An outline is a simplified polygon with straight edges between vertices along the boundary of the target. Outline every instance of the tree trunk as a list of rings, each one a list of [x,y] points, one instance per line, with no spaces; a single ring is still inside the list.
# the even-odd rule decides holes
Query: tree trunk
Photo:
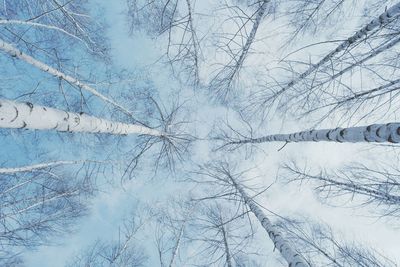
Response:
[[[82,163],[85,161],[52,161],[54,162],[49,162],[32,165],[12,168],[0,168],[0,174],[9,174],[21,172],[28,172],[46,168],[53,167],[61,165],[68,165]],[[1,111],[1,106],[0,109]]]
[[[32,104],[28,102],[22,103],[4,99],[0,99],[0,128],[14,128],[27,129],[50,130],[73,132],[102,133],[117,134],[117,135],[138,134],[157,136],[164,136],[163,132],[140,125],[123,123],[119,122],[111,121],[81,113],[79,114]]]
[[[396,45],[400,42],[400,38],[395,38],[386,44],[374,50],[371,54],[360,60],[347,67],[333,75],[328,80],[316,85],[317,86],[319,86],[331,81],[341,76],[345,73],[353,69],[354,67],[359,66],[369,60],[373,58],[383,52],[386,51]]]
[[[212,80],[210,84],[210,88],[216,90],[217,94],[217,98],[222,100],[224,102],[226,101],[230,90],[232,89],[232,84],[235,78],[240,71],[243,65],[252,44],[253,44],[258,28],[261,23],[266,10],[267,5],[271,0],[263,0],[262,3],[257,12],[254,21],[253,26],[244,45],[241,50],[238,59],[237,54],[232,52],[231,58],[231,62],[220,71],[217,74]]]
[[[183,222],[179,231],[179,233],[173,249],[171,259],[169,265],[169,267],[173,267],[175,260],[176,257],[178,252],[181,240],[184,230],[186,223],[186,218],[184,222]]]
[[[256,204],[247,194],[241,185],[230,175],[228,175],[229,178],[238,192],[239,192],[243,200],[247,205],[252,213],[257,217],[262,226],[267,232],[272,241],[273,241],[274,245],[279,251],[290,267],[309,267],[309,265],[299,253],[291,247],[289,243],[285,240],[280,232],[276,226],[274,226],[262,211]]]
[[[349,142],[353,143],[362,142],[381,142],[400,143],[400,123],[389,123],[387,124],[374,124],[367,126],[354,127],[344,128],[326,129],[305,131],[288,134],[283,134],[269,135],[258,138],[252,138],[229,142],[227,145],[238,144],[272,142],[276,141],[289,142],[317,142],[321,141],[338,142]]]
[[[237,73],[242,67],[245,59],[250,49],[250,47],[254,41],[258,28],[260,24],[265,13],[267,4],[271,1],[269,0],[264,0],[259,9],[256,16],[252,29],[246,42],[243,48],[239,58],[236,63],[233,71],[229,78],[229,87],[234,77]]]
[[[357,179],[352,180],[347,177],[335,177],[331,178],[324,176],[320,175],[316,176],[307,174],[291,168],[288,168],[295,174],[304,176],[306,178],[325,183],[326,185],[319,187],[319,190],[326,187],[328,192],[328,190],[331,191],[332,187],[336,187],[351,194],[358,194],[362,195],[367,196],[381,203],[385,203],[391,205],[395,205],[400,204],[400,196],[392,194],[385,187],[383,182],[380,183],[376,181],[367,183],[361,182]],[[394,187],[399,186],[398,182],[396,185],[391,185]]]
[[[12,56],[17,58],[39,69],[65,81],[76,86],[81,89],[85,90],[98,97],[104,101],[111,104],[116,107],[122,111],[126,114],[133,118],[133,114],[127,109],[108,97],[107,97],[100,93],[95,89],[88,85],[83,83],[77,79],[62,72],[30,56],[25,54],[10,44],[5,42],[0,39],[0,49]]]
[[[331,60],[333,56],[334,56],[341,52],[346,50],[350,46],[363,38],[369,33],[374,30],[381,28],[385,24],[389,22],[394,17],[400,14],[400,3],[395,4],[395,5],[388,9],[378,17],[374,19],[368,24],[358,31],[352,36],[346,40],[333,50],[329,53],[317,63],[312,65],[304,72],[285,86],[279,91],[275,94],[278,95],[289,89],[295,85],[300,81],[322,66],[324,64]]]
[[[17,20],[11,19],[0,19],[0,24],[9,24],[22,25],[30,27],[38,27],[47,29],[54,30],[61,32],[71,37],[80,41],[84,42],[82,39],[75,35],[61,28],[56,26],[39,23],[30,21]]]
[[[188,10],[188,21],[191,34],[192,37],[191,37],[193,44],[193,48],[194,70],[194,75],[195,85],[198,86],[200,82],[199,73],[199,60],[198,56],[199,50],[198,46],[196,33],[194,29],[193,23],[193,19],[191,5],[190,0],[186,0],[186,2]]]

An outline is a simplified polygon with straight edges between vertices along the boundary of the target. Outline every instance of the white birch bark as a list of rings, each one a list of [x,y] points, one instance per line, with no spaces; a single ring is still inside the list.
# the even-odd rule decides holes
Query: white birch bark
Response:
[[[199,70],[198,47],[196,32],[195,32],[193,24],[193,19],[191,5],[190,0],[186,0],[187,5],[188,9],[188,21],[192,38],[193,45],[193,49],[194,69],[195,67],[194,73],[195,77],[195,81],[196,87],[199,83]]]
[[[390,193],[385,192],[369,188],[365,186],[356,184],[357,183],[351,182],[349,183],[341,182],[331,179],[324,177],[318,177],[316,178],[312,177],[315,179],[331,183],[331,185],[333,185],[348,191],[351,193],[356,193],[365,195],[378,200],[383,201],[389,204],[400,204],[400,196],[390,194]],[[309,177],[311,176],[306,175]]]
[[[242,48],[238,59],[235,54],[231,55],[232,59],[230,63],[221,70],[212,80],[210,86],[211,89],[216,89],[217,93],[219,99],[226,100],[230,90],[232,86],[233,81],[240,71],[243,65],[252,44],[253,44],[258,28],[262,21],[264,15],[266,11],[267,5],[271,0],[263,0],[263,1],[257,12],[256,16],[254,20],[253,26],[243,47]]]
[[[344,99],[334,103],[330,104],[331,105],[340,105],[345,103],[348,102],[359,99],[365,96],[364,100],[365,99],[368,99],[385,94],[389,93],[393,91],[398,90],[398,88],[390,88],[391,86],[396,85],[400,83],[400,79],[396,79],[396,80],[391,81],[388,83],[378,87],[365,91],[357,93]],[[372,95],[373,93],[377,93],[376,95]]]
[[[347,67],[330,77],[328,81],[322,83],[322,84],[318,84],[318,86],[326,83],[337,78],[347,72],[351,70],[355,67],[360,65],[373,58],[383,52],[389,49],[394,46],[400,42],[400,38],[395,38],[395,39],[380,47],[372,52],[371,54],[364,58]]]
[[[178,252],[180,245],[181,239],[183,235],[183,234],[187,219],[183,222],[179,231],[179,233],[172,252],[171,261],[170,259],[169,267],[173,267],[174,265],[175,259],[178,253]]]
[[[347,39],[343,42],[337,47],[329,53],[317,63],[312,65],[304,72],[299,76],[291,81],[279,91],[275,94],[278,95],[289,89],[295,85],[300,81],[322,66],[324,64],[331,60],[332,57],[345,50],[354,43],[364,38],[367,34],[376,29],[381,28],[385,24],[391,21],[392,18],[400,14],[400,3],[395,4],[395,5],[388,9],[378,17],[374,19],[368,24],[358,31],[352,36]]]
[[[236,144],[259,143],[279,141],[286,142],[317,142],[321,141],[338,142],[349,142],[353,143],[360,142],[381,142],[400,143],[400,123],[389,123],[387,124],[373,124],[368,126],[364,126],[344,128],[326,129],[305,131],[288,134],[283,134],[269,135],[258,138],[252,138],[229,142],[228,144]]]
[[[232,82],[233,78],[242,66],[247,55],[250,49],[250,47],[254,41],[258,28],[261,22],[266,10],[267,4],[271,1],[269,0],[264,0],[257,13],[252,29],[246,42],[243,48],[239,58],[236,63],[235,66],[234,70],[230,76],[229,83],[229,84]]]
[[[0,24],[13,24],[18,25],[31,26],[43,28],[53,30],[59,31],[71,37],[80,41],[84,42],[82,39],[75,35],[61,28],[56,26],[39,23],[30,21],[26,21],[9,19],[0,19]]]
[[[4,99],[0,99],[0,128],[15,128],[26,129],[51,130],[73,132],[100,133],[104,133],[120,135],[137,134],[156,136],[164,136],[165,134],[157,130],[140,125],[117,122],[104,119],[88,115],[69,112],[52,108],[32,104],[28,102],[22,103]]]
[[[49,162],[32,165],[12,168],[0,168],[0,174],[9,174],[21,172],[26,172],[33,171],[50,167],[53,167],[61,165],[66,165],[77,164],[82,162],[84,161],[52,161],[54,162]]]
[[[42,205],[46,203],[51,202],[60,198],[65,197],[76,195],[77,195],[78,190],[74,190],[76,191],[69,192],[65,192],[63,193],[50,196],[49,195],[43,196],[41,197],[40,201],[34,203],[22,209],[17,210],[12,213],[0,215],[0,219],[4,219],[8,217],[10,217],[21,214],[33,209],[38,206]]]
[[[271,223],[271,222],[253,200],[247,194],[242,186],[230,175],[228,175],[229,178],[238,192],[239,192],[243,200],[250,210],[257,218],[261,224],[268,234],[270,238],[273,242],[275,247],[279,250],[280,253],[287,262],[290,267],[309,267],[309,265],[301,255],[294,249],[291,246],[284,238],[277,227]]]
[[[78,80],[78,79],[68,75],[36,59],[24,53],[16,48],[12,45],[0,39],[0,49],[13,57],[15,57],[39,69],[56,77],[64,80],[74,85],[83,90],[87,91],[103,100],[104,101],[111,104],[119,109],[129,116],[134,117],[132,113],[127,109],[120,105],[110,98],[100,93],[92,87]]]

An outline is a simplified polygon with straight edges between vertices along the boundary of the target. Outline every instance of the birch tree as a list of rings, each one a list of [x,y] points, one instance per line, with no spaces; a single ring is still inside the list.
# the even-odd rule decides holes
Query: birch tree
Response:
[[[374,124],[365,126],[342,128],[311,130],[287,134],[265,135],[267,136],[253,138],[242,135],[238,132],[229,133],[224,132],[217,138],[224,140],[225,144],[219,148],[230,146],[234,146],[239,147],[246,144],[256,144],[272,142],[283,142],[287,143],[298,142],[318,142],[322,141],[344,143],[361,143],[365,142],[367,143],[372,142],[380,143],[384,142],[391,143],[399,143],[400,141],[399,129],[400,125],[399,123],[389,123],[387,124]]]
[[[217,199],[213,200],[209,199],[204,201],[205,203],[198,204],[198,211],[195,215],[195,219],[191,223],[192,231],[188,238],[191,240],[191,246],[195,246],[197,250],[195,254],[190,256],[195,264],[200,264],[203,266],[225,266],[229,267],[242,265],[240,264],[247,261],[245,260],[258,258],[258,250],[252,246],[253,229],[249,228],[247,219],[244,214],[238,214],[230,208],[228,203],[223,203]]]
[[[257,219],[267,233],[269,238],[273,243],[274,247],[278,250],[281,256],[289,266],[310,266],[296,249],[286,240],[284,235],[270,220],[252,198],[245,190],[245,188],[239,181],[241,173],[235,174],[232,173],[231,168],[228,164],[229,163],[220,162],[208,165],[200,170],[199,174],[214,181],[215,185],[219,185],[225,188],[224,194],[220,193],[219,196],[226,196],[237,197],[244,205]]]
[[[83,114],[74,113],[41,106],[37,106],[31,103],[21,103],[9,100],[0,100],[1,128],[10,128],[46,130],[68,131],[75,132],[102,133],[116,134],[120,135],[135,134],[142,134],[161,137],[167,134],[141,125],[119,123]]]
[[[88,85],[83,83],[76,78],[72,77],[57,70],[44,63],[37,60],[30,56],[25,54],[10,44],[5,42],[0,39],[0,49],[2,50],[11,56],[19,59],[24,61],[29,64],[57,78],[64,80],[69,83],[72,84],[81,89],[87,91],[106,102],[111,104],[121,110],[126,114],[133,118],[133,114],[125,108],[108,97],[100,93],[95,89]]]
[[[0,11],[0,28],[5,29],[13,34],[8,35],[9,41],[13,41],[15,37],[26,36],[23,40],[27,45],[36,44],[29,47],[32,52],[45,43],[51,43],[53,49],[64,47],[61,40],[65,42],[71,47],[77,43],[85,48],[95,56],[107,57],[108,46],[101,32],[104,26],[101,22],[93,19],[89,14],[87,4],[81,1],[69,1],[65,2],[56,0],[39,0],[27,1],[5,1],[1,4]],[[29,36],[35,38],[25,38]],[[66,37],[60,39],[59,36]]]
[[[289,89],[299,82],[302,78],[303,79],[319,68],[321,66],[327,62],[332,59],[332,57],[340,53],[364,38],[367,34],[371,32],[381,28],[387,23],[393,21],[400,13],[400,4],[396,4],[391,7],[381,14],[376,18],[371,21],[365,26],[359,30],[353,35],[343,42],[333,50],[325,56],[318,62],[316,64],[312,64],[309,68],[298,77],[290,82],[277,93],[278,95]]]
[[[127,0],[128,10],[128,18],[131,34],[142,31],[155,38],[164,38],[166,42],[165,62],[172,67],[174,75],[183,82],[189,81],[189,84],[194,85],[195,88],[199,86],[200,80],[199,76],[200,71],[201,51],[200,38],[196,29],[195,8],[195,2],[191,0],[156,1],[140,0]]]
[[[87,200],[93,193],[95,189],[96,167],[89,163],[79,163],[77,169],[70,167],[68,171],[63,166],[71,165],[71,161],[59,161],[55,162],[14,168],[2,168],[0,175],[1,190],[0,194],[1,202],[0,224],[1,230],[0,241],[1,245],[0,256],[0,262],[11,264],[10,258],[18,259],[20,253],[26,250],[33,249],[41,245],[54,243],[52,238],[70,232],[73,228],[73,223],[87,212]]]
[[[100,240],[97,241],[90,246],[84,251],[80,252],[67,266],[80,267],[105,266],[136,267],[146,266],[147,257],[143,248],[137,245],[135,238],[136,233],[138,232],[143,223],[135,221],[135,219],[125,219],[122,226],[120,228],[118,238],[110,241]]]
[[[278,227],[287,234],[288,239],[295,244],[298,244],[302,254],[306,257],[308,262],[313,266],[386,266],[396,266],[396,263],[386,256],[374,249],[355,241],[350,242],[343,239],[338,234],[334,234],[333,230],[327,224],[317,223],[311,220],[297,219],[286,219],[277,223]]]
[[[330,1],[320,0],[316,1],[302,0],[296,0],[294,1],[290,1],[287,7],[287,15],[290,19],[290,23],[294,25],[295,29],[291,34],[290,38],[292,41],[296,40],[299,34],[304,33],[310,32],[314,34],[332,17],[334,17],[338,14],[344,16],[343,12],[341,12],[345,1],[337,0],[339,1]]]
[[[307,169],[301,168],[294,163],[284,165],[285,174],[281,174],[282,179],[293,182],[309,181],[313,185],[316,192],[323,201],[334,203],[341,205],[346,202],[353,203],[353,207],[362,206],[371,207],[370,211],[379,216],[399,217],[400,197],[400,184],[398,181],[399,174],[397,168],[380,166],[380,168],[372,169],[365,165],[361,164],[350,164],[344,168],[330,171],[322,169],[314,173]]]
[[[219,37],[222,40],[216,44],[217,48],[222,50],[229,57],[229,62],[222,65],[210,82],[209,86],[211,93],[216,95],[216,98],[224,103],[232,96],[232,92],[235,88],[235,84],[239,78],[240,71],[243,67],[246,58],[251,51],[251,46],[256,40],[257,31],[265,16],[269,13],[270,0],[264,0],[252,4],[257,8],[253,13],[249,15],[238,5],[227,5],[224,9],[228,9],[232,16],[226,20],[225,23],[230,23],[237,24],[239,30],[235,33],[229,34],[222,32]],[[248,33],[246,29],[247,24],[253,25]]]
[[[188,243],[188,229],[191,222],[194,218],[195,208],[196,210],[196,204],[176,196],[168,199],[168,204],[163,205],[153,211],[155,222],[155,241],[157,249],[158,259],[161,267],[166,266],[171,267],[176,266],[180,266],[186,262],[185,253]]]
[[[311,108],[315,105],[324,97],[328,97],[332,94],[336,94],[339,90],[331,83],[335,81],[346,90],[353,90],[344,84],[339,78],[357,67],[362,67],[364,63],[375,58],[398,44],[398,39],[394,33],[394,29],[399,15],[399,4],[395,4],[386,10],[352,35],[345,40],[315,63],[305,62],[306,70],[299,73],[294,73],[295,78],[284,85],[268,86],[271,88],[254,94],[252,103],[259,102],[264,109],[270,107],[270,104],[279,99],[278,104],[282,109],[292,109],[297,110],[303,108]],[[378,78],[381,77],[376,70],[370,72]],[[363,41],[369,44],[362,49]],[[356,48],[359,52],[355,55]],[[368,66],[365,69],[369,71]]]

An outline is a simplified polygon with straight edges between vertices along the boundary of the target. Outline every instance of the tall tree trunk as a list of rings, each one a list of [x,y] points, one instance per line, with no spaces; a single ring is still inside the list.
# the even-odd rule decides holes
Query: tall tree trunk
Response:
[[[347,96],[342,100],[332,103],[328,104],[328,106],[335,105],[341,105],[345,103],[360,99],[365,96],[364,100],[365,99],[370,99],[377,96],[381,96],[388,93],[395,91],[399,89],[398,87],[394,88],[390,88],[391,86],[396,85],[400,83],[400,79],[396,79],[396,80],[391,81],[388,83],[378,87],[365,91],[359,92],[349,96]],[[376,92],[378,94],[371,96],[371,94],[372,94]]]
[[[197,38],[193,23],[192,9],[191,5],[190,0],[186,0],[186,2],[188,10],[188,21],[191,34],[191,38],[193,43],[193,49],[194,69],[194,75],[195,85],[198,86],[200,82],[199,73],[199,60],[198,55],[199,51]]]
[[[276,96],[281,94],[292,87],[305,78],[313,72],[332,59],[332,57],[345,50],[353,44],[363,38],[372,31],[380,28],[394,17],[400,14],[400,3],[395,4],[395,5],[388,9],[378,17],[372,20],[372,21],[343,42],[337,47],[329,53],[316,64],[311,64],[309,68],[299,76],[290,82],[274,95]]]
[[[328,80],[318,84],[315,86],[319,86],[331,81],[341,76],[345,73],[351,70],[355,67],[359,66],[369,60],[373,58],[383,52],[391,48],[396,45],[400,42],[400,37],[398,37],[376,49],[369,55],[354,63],[338,72],[330,77]]]
[[[225,101],[227,98],[232,86],[233,81],[240,71],[249,52],[250,48],[254,41],[258,28],[262,21],[264,15],[266,11],[267,5],[271,0],[263,0],[256,14],[252,28],[244,45],[241,50],[238,59],[237,54],[232,52],[232,55],[230,55],[232,58],[231,62],[220,71],[217,74],[211,81],[210,88],[216,90],[219,99]]]
[[[84,114],[80,114],[32,104],[28,102],[22,103],[4,99],[0,99],[0,128],[16,128],[63,131],[74,132],[101,133],[105,133],[121,135],[134,134],[140,134],[156,136],[164,136],[164,133],[141,125],[124,123],[112,121]]]
[[[65,81],[76,86],[81,89],[87,91],[103,100],[104,101],[111,104],[119,109],[131,117],[134,118],[133,114],[127,109],[114,101],[110,98],[100,93],[92,87],[78,80],[78,79],[68,75],[46,64],[24,53],[16,48],[10,44],[0,39],[0,50],[2,50],[10,55],[19,59],[41,70]]]
[[[56,166],[63,165],[69,165],[81,163],[86,162],[84,161],[51,161],[53,162],[49,162],[32,165],[18,167],[12,168],[0,168],[0,174],[9,174],[21,172],[28,172]],[[1,106],[0,109],[1,111]]]
[[[272,224],[271,222],[257,205],[252,198],[249,197],[242,186],[230,175],[228,176],[236,190],[239,192],[243,200],[247,205],[252,213],[257,217],[262,226],[267,232],[269,236],[273,242],[275,247],[279,250],[280,253],[290,266],[288,267],[309,267],[309,264],[305,260],[296,250],[291,247],[289,243],[285,240],[280,232],[277,227]]]
[[[271,0],[264,0],[259,9],[256,16],[253,26],[244,46],[238,60],[237,60],[233,71],[229,78],[229,82],[228,86],[230,86],[233,79],[242,67],[245,59],[255,38],[258,28],[261,23],[263,17],[265,13],[267,5],[270,1]]]
[[[354,127],[344,128],[326,129],[305,131],[288,134],[283,134],[269,135],[258,138],[252,138],[229,142],[225,145],[253,143],[259,143],[279,141],[288,142],[317,142],[321,141],[340,142],[349,142],[353,143],[360,142],[381,142],[400,143],[400,123],[389,123],[387,124],[374,124],[367,126]]]
[[[0,24],[9,24],[22,25],[30,27],[37,27],[44,28],[61,32],[71,37],[80,41],[84,42],[84,40],[83,40],[77,36],[61,28],[56,26],[39,23],[30,21],[17,20],[11,19],[0,19]]]
[[[174,247],[172,253],[171,259],[169,265],[169,267],[173,267],[174,265],[175,259],[178,253],[178,252],[180,245],[181,239],[183,235],[184,229],[187,221],[187,217],[182,224],[179,231]]]

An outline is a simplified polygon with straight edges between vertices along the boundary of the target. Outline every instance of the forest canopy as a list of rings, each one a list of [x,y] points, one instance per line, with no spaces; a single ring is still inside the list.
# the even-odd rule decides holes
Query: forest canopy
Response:
[[[229,267],[286,266],[310,267],[315,266],[398,266],[400,262],[399,228],[400,204],[400,121],[398,117],[400,85],[400,2],[388,0],[114,0],[2,0],[0,7],[0,266],[95,266],[139,267],[144,266],[225,266]]]

